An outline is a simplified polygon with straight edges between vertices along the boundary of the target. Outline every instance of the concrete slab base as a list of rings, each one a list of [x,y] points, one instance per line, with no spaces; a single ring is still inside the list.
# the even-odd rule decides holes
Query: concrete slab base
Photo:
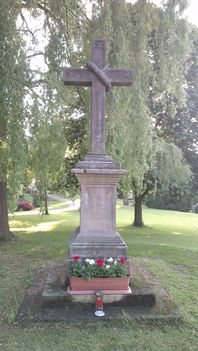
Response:
[[[47,321],[85,321],[108,320],[122,319],[126,318],[138,320],[142,319],[145,320],[176,320],[181,317],[178,309],[161,285],[145,268],[142,269],[135,266],[133,262],[129,262],[133,271],[133,276],[131,286],[133,292],[125,295],[120,294],[116,295],[106,294],[104,297],[104,305],[105,317],[97,317],[94,315],[95,309],[95,294],[84,294],[82,300],[82,295],[78,294],[72,295],[67,292],[68,282],[65,276],[66,263],[62,262],[54,262],[49,269],[41,269],[36,272],[32,285],[27,292],[17,314],[16,318],[19,323]]]

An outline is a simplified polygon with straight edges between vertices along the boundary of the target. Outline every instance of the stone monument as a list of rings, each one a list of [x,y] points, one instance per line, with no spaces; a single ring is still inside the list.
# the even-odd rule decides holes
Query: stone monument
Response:
[[[127,246],[116,231],[115,219],[116,209],[116,193],[117,185],[122,175],[126,173],[105,153],[104,126],[104,120],[105,92],[112,86],[130,85],[132,81],[132,71],[107,69],[105,67],[106,48],[104,40],[98,39],[93,42],[92,49],[92,61],[87,64],[87,68],[80,69],[64,68],[64,84],[85,85],[91,86],[92,92],[92,109],[91,132],[92,136],[91,151],[83,161],[79,162],[74,171],[81,185],[81,209],[80,228],[75,231],[70,242],[69,257],[71,258],[75,255],[86,258],[96,258],[100,257],[109,258],[127,257]],[[50,269],[41,268],[36,274],[32,285],[25,296],[22,304],[17,314],[17,321],[23,323],[27,321],[33,322],[48,321],[96,321],[93,312],[93,306],[97,305],[97,299],[102,293],[101,289],[87,290],[72,290],[68,280],[69,276],[64,274],[68,267],[68,262],[56,262],[52,263]],[[180,318],[180,313],[160,284],[144,266],[139,268],[135,266],[134,262],[130,261],[129,266],[130,272],[133,272],[133,278],[127,290],[103,290],[104,295],[102,300],[107,306],[106,320],[123,319],[123,312],[133,319],[165,319],[172,320]],[[151,309],[156,302],[156,291],[157,293],[157,303],[155,309]]]
[[[73,170],[79,181],[81,188],[81,200],[80,227],[73,233],[69,247],[69,259],[78,254],[81,258],[116,257],[127,257],[127,245],[116,230],[116,209],[117,187],[120,177],[128,172],[124,170],[121,170],[119,164],[112,161],[111,157],[106,155],[105,146],[105,96],[107,91],[113,86],[128,86],[132,84],[133,76],[132,70],[116,69],[110,69],[106,68],[106,42],[102,39],[95,39],[92,44],[92,57],[91,61],[87,63],[86,68],[64,68],[64,85],[91,86],[91,150],[83,161],[79,162]]]

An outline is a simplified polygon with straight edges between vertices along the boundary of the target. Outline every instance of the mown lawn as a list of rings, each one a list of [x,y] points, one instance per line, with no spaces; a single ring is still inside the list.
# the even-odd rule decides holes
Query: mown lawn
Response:
[[[79,224],[79,211],[72,211],[41,217],[36,214],[28,213],[19,213],[14,217],[10,217],[10,226],[16,234],[17,240],[7,243],[0,242],[0,350],[5,351],[19,350],[24,351],[43,351],[52,350],[69,351],[88,350],[105,351],[109,350],[116,351],[198,351],[198,215],[189,213],[183,213],[168,211],[144,209],[144,221],[146,226],[141,229],[132,227],[132,207],[117,206],[117,227],[122,236],[127,243],[129,257],[135,257],[137,262],[143,261],[160,280],[173,299],[179,307],[183,317],[182,321],[173,324],[163,323],[134,322],[124,319],[118,322],[86,323],[41,323],[20,327],[15,321],[15,315],[27,288],[31,282],[35,270],[41,266],[47,266],[53,259],[65,259],[67,252],[67,246],[71,233]],[[61,204],[52,208],[62,208]]]

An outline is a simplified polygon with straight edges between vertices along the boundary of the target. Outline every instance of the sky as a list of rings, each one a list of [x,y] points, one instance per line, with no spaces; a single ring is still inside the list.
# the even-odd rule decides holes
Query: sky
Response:
[[[197,27],[198,25],[198,0],[189,0],[189,6],[187,10],[186,11],[186,17],[188,18],[189,22],[196,25]],[[156,3],[157,4],[159,4],[159,0],[154,0],[152,1]]]
[[[186,12],[186,14],[188,18],[189,22],[191,22],[191,23],[196,25],[197,27],[198,25],[198,0],[191,0],[190,3],[189,7]]]

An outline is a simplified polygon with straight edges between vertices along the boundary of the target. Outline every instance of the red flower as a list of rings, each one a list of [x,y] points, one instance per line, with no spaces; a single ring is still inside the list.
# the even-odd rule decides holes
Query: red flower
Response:
[[[96,261],[98,266],[100,267],[101,266],[104,264],[104,259],[97,259],[97,261]]]
[[[126,261],[126,259],[124,258],[120,258],[119,263],[121,265],[125,265]]]
[[[80,256],[76,256],[78,255],[74,256],[73,255],[73,259],[75,262],[79,260]]]

